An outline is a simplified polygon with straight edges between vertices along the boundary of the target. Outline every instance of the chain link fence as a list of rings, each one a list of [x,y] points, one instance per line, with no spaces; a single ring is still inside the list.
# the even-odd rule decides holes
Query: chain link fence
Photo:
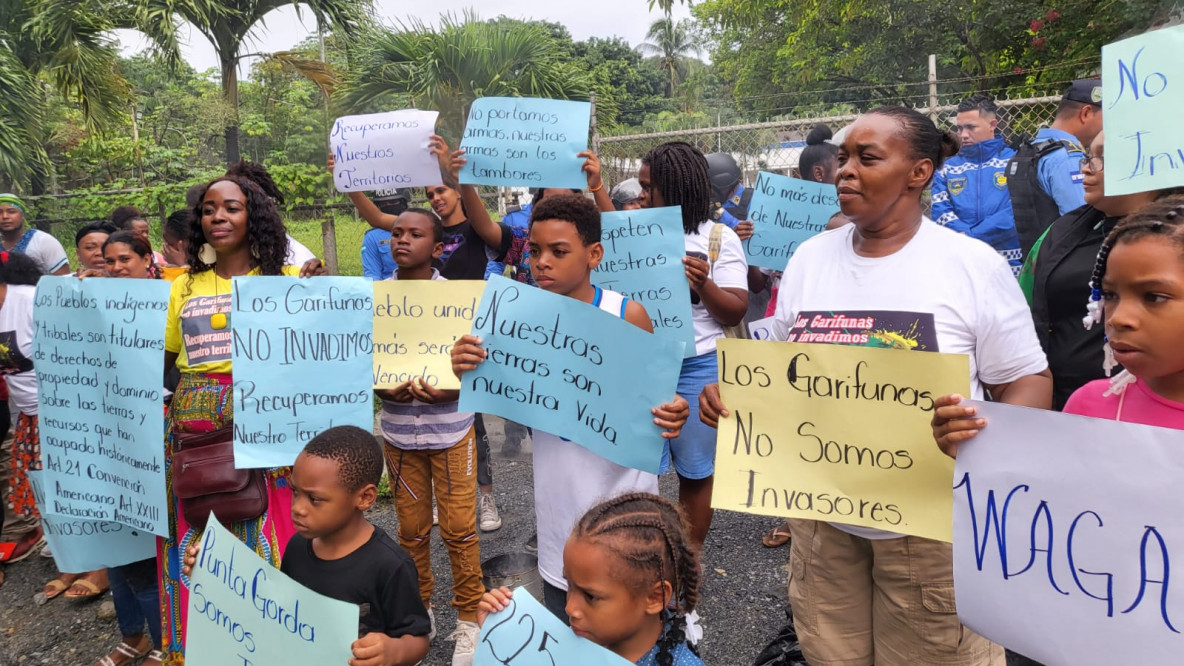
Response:
[[[599,137],[596,147],[608,182],[614,184],[636,176],[642,156],[655,146],[670,141],[686,141],[705,153],[722,152],[731,154],[743,171],[743,181],[746,186],[754,184],[758,170],[797,177],[798,160],[806,145],[806,136],[817,123],[826,124],[836,135],[857,118],[860,112],[882,105],[883,101],[869,100],[853,106],[850,112],[815,117],[806,113],[795,116],[791,107],[784,118],[767,122],[666,131],[662,132]],[[998,107],[999,128],[1007,142],[1014,145],[1032,138],[1037,131],[1053,122],[1062,93],[1068,82],[1054,82],[1046,85],[1039,95],[1008,98],[1005,90],[986,91],[994,96]],[[927,95],[895,100],[909,105],[930,116],[943,129],[953,126],[958,102],[969,93],[958,93],[936,100]]]

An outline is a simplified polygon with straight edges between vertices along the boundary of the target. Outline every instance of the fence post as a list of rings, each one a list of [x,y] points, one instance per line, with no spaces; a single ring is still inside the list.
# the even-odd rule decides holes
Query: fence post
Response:
[[[595,93],[590,94],[590,106],[591,104],[590,117],[591,143],[593,152],[600,158],[600,138],[598,128]]]
[[[335,220],[330,214],[322,223],[323,249],[323,260],[327,270],[330,275],[338,275],[338,258],[335,229]]]
[[[938,119],[937,75],[936,58],[936,54],[930,54],[928,60],[929,104],[929,114],[932,121],[936,123]]]

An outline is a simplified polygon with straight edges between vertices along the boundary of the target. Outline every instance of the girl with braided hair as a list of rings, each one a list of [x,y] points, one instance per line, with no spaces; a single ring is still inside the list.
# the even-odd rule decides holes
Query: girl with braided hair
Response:
[[[699,150],[685,142],[669,142],[656,147],[643,157],[638,175],[643,208],[681,206],[686,252],[683,262],[691,294],[695,347],[684,360],[677,390],[691,405],[692,413],[680,436],[667,442],[661,466],[662,474],[673,467],[679,477],[679,502],[689,519],[691,541],[696,549],[701,548],[709,530],[713,514],[711,506],[716,440],[715,433],[697,418],[696,399],[705,386],[717,379],[716,340],[725,336],[724,328],[739,325],[747,312],[749,295],[748,266],[740,239],[732,229],[711,219],[712,197],[706,158]]]
[[[1125,369],[1112,378],[1093,380],[1070,395],[1063,412],[1073,414],[1184,430],[1184,350],[1179,343],[1180,330],[1184,330],[1184,195],[1172,195],[1153,202],[1120,221],[1103,241],[1089,282],[1090,298],[1085,326],[1104,323],[1105,340],[1103,368],[1107,375],[1119,364]],[[958,446],[987,425],[985,419],[975,418],[974,409],[955,404],[945,408],[943,416],[952,419],[949,435],[938,443],[948,455],[956,455]]]
[[[630,493],[610,499],[590,509],[575,526],[563,552],[564,570],[569,585],[566,609],[573,632],[640,666],[702,666],[702,662],[686,641],[686,614],[693,611],[698,601],[699,574],[696,551],[688,537],[686,523],[678,507],[662,497],[646,493]],[[490,614],[505,609],[513,593],[504,587],[486,593],[479,608],[479,624]]]

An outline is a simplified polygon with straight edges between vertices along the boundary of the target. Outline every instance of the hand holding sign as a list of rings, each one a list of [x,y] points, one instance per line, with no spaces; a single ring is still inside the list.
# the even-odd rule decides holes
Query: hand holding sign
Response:
[[[667,417],[650,409],[666,403],[675,392],[682,359],[682,345],[656,337],[612,314],[582,302],[495,276],[490,279],[474,320],[472,336],[457,341],[452,353],[454,371],[463,372],[459,410],[496,414],[568,439],[620,465],[657,473],[660,463],[663,433],[650,416]],[[484,345],[474,344],[479,337]]]
[[[749,208],[749,215],[752,226],[751,237],[744,241],[745,252],[750,264],[774,270],[783,270],[798,246],[808,238],[825,230],[829,219],[840,209],[834,184],[818,183],[760,171]]]
[[[434,132],[438,112],[409,109],[391,112],[339,117],[330,131],[330,146],[333,159],[333,181],[338,190],[344,192],[439,185],[441,181],[437,160],[429,152],[430,137]]]
[[[278,664],[304,664],[345,665],[351,658],[351,646],[357,636],[359,611],[357,606],[312,592],[267,563],[222,526],[211,513],[189,579],[189,606],[187,615],[186,662],[189,666],[260,666]]]
[[[1184,431],[991,403],[969,403],[990,423],[959,452],[953,483],[954,515],[953,569],[959,619],[981,635],[1050,666],[1103,663],[1120,646],[1118,661],[1131,664],[1179,664],[1181,633],[1184,629],[1184,598],[1178,580],[1170,577],[1170,558],[1184,553],[1184,535],[1179,518],[1184,508],[1178,489],[1184,462]]]
[[[938,396],[969,390],[968,358],[958,355],[820,344],[719,340],[718,345],[721,400],[705,412],[705,420],[718,413],[718,403],[726,405],[730,413],[719,420],[716,484],[712,507],[752,513],[830,521],[949,541],[951,461],[935,447],[929,419]],[[705,392],[704,401],[715,397]]]
[[[473,101],[460,147],[465,153],[466,161],[460,171],[461,184],[542,187],[584,188],[587,179],[583,171],[584,161],[578,154],[587,149],[591,107],[589,103],[535,98],[507,98],[487,97]]]
[[[503,588],[488,592],[482,602],[482,628],[473,666],[553,666],[561,664],[578,664],[582,666],[628,666],[630,662],[602,647],[578,636],[521,587],[514,593]]]

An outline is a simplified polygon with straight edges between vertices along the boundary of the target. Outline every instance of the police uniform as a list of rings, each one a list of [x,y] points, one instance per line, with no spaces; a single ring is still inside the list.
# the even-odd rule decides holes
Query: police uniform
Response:
[[[1059,129],[1044,128],[1029,142],[1021,146],[1008,166],[1008,185],[1018,234],[1023,255],[1027,255],[1040,237],[1053,221],[1085,204],[1080,164],[1086,150],[1072,134]],[[1085,79],[1072,82],[1062,99],[1101,106],[1101,85],[1098,79]]]

